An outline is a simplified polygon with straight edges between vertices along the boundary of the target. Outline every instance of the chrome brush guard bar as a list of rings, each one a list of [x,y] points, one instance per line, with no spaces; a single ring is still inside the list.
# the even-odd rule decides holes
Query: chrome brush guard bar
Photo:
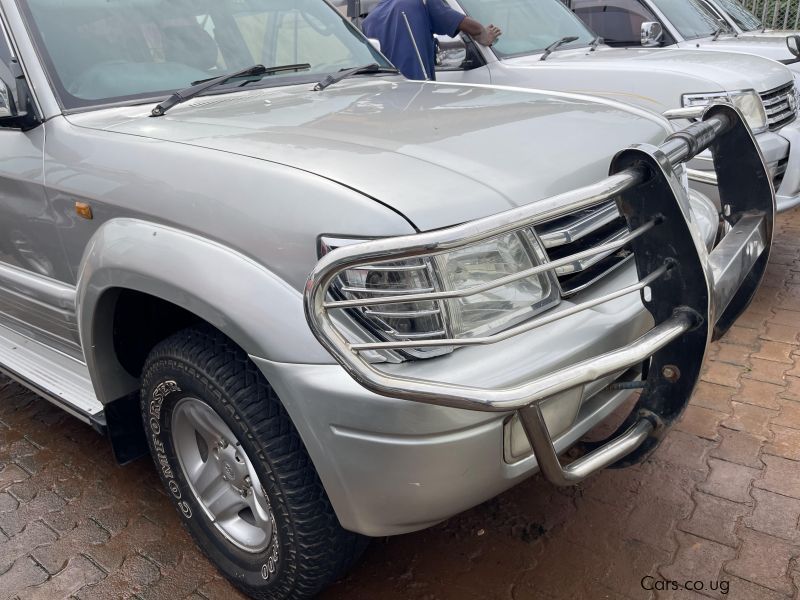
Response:
[[[667,426],[681,414],[695,385],[710,340],[725,331],[750,302],[763,275],[771,244],[774,213],[774,193],[757,145],[736,108],[716,104],[705,111],[701,120],[670,136],[661,146],[635,145],[615,155],[607,178],[590,185],[484,218],[440,230],[399,237],[380,239],[338,248],[321,259],[307,281],[304,300],[307,321],[315,336],[356,381],[377,394],[437,405],[484,411],[517,411],[543,474],[554,483],[567,486],[608,465],[623,466],[641,460],[657,446]],[[496,334],[483,337],[396,341],[352,342],[336,312],[355,307],[437,300],[474,295],[591,255],[628,245],[633,247],[639,283],[562,310],[557,308]],[[631,344],[507,388],[489,389],[401,376],[402,369],[386,372],[374,358],[377,352],[413,347],[490,345],[629,293],[638,293],[656,325]],[[344,300],[334,299],[328,291],[341,272],[360,265],[428,256],[459,249],[505,233],[516,231],[604,202],[614,199],[630,230],[622,239],[466,289]],[[566,467],[560,464],[540,403],[558,393],[645,364],[646,379],[636,406],[615,433]],[[708,147],[714,156],[727,232],[709,255],[690,217],[688,197],[673,169]]]

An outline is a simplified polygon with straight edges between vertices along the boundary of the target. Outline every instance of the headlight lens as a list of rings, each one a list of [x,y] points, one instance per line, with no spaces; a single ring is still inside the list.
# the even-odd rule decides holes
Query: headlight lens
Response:
[[[731,103],[741,111],[749,127],[757,133],[767,129],[767,116],[760,96],[753,90],[743,90],[739,91],[702,94],[685,94],[682,98],[683,107],[706,106],[719,101]]]
[[[527,278],[468,297],[447,301],[451,332],[454,337],[473,337],[483,335],[506,327],[530,315],[552,296],[554,289],[553,282],[544,274]],[[516,233],[511,233],[453,252],[437,256],[434,260],[445,290],[456,290],[470,288],[531,268],[540,263],[526,237]]]
[[[351,316],[378,338],[389,340],[421,340],[451,338],[467,338],[486,335],[511,326],[560,302],[560,291],[553,275],[548,272],[515,281],[479,294],[453,299],[376,305],[351,309]],[[533,267],[543,261],[544,253],[533,232],[524,231],[505,234],[469,247],[431,257],[389,262],[379,262],[344,271],[332,287],[332,293],[342,299],[371,298],[385,296],[471,288]],[[448,352],[453,348],[422,348],[403,351],[407,355],[419,358],[435,356]],[[328,238],[321,238],[321,254],[338,246],[359,241]]]

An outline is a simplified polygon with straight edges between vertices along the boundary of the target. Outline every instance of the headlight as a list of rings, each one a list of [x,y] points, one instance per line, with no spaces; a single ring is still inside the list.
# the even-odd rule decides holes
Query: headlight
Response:
[[[683,107],[706,106],[718,101],[731,103],[741,111],[749,127],[756,133],[763,131],[767,128],[767,116],[760,96],[753,90],[743,90],[739,91],[710,93],[704,94],[686,94],[682,96]]]
[[[378,338],[392,341],[455,338],[468,338],[490,334],[518,323],[558,303],[561,299],[558,284],[551,272],[545,272],[463,298],[377,305],[350,309],[351,316]],[[374,263],[347,270],[333,283],[332,293],[341,299],[374,298],[384,296],[468,289],[533,267],[544,262],[544,252],[534,233],[526,231],[506,234],[462,249],[428,258]],[[404,351],[411,356],[421,358],[439,355],[452,350],[448,348],[422,348]],[[321,238],[321,255],[346,243],[356,243],[360,241],[337,238]]]

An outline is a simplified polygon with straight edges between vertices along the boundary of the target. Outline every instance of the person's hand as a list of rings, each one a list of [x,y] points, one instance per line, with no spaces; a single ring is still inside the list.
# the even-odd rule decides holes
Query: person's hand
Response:
[[[502,33],[502,32],[499,28],[495,26],[490,24],[489,26],[484,28],[481,34],[476,39],[477,42],[483,45],[487,46],[491,46]]]

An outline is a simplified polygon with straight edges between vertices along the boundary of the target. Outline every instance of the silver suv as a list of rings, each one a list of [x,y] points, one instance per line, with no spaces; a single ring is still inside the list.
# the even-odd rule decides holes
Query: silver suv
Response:
[[[475,505],[540,470],[556,484],[571,484],[606,466],[631,464],[648,456],[687,403],[711,336],[724,330],[748,304],[763,274],[771,242],[775,198],[757,148],[738,111],[714,104],[689,129],[673,134],[667,120],[643,110],[577,95],[405,81],[331,6],[318,0],[0,0],[0,137],[0,363],[4,372],[108,435],[120,463],[149,452],[183,523],[225,576],[258,599],[311,597],[356,561],[367,538],[418,530]],[[722,221],[705,198],[688,192],[683,163],[708,147],[713,152],[724,209]],[[618,431],[565,467],[557,457],[637,392],[641,394]]]

